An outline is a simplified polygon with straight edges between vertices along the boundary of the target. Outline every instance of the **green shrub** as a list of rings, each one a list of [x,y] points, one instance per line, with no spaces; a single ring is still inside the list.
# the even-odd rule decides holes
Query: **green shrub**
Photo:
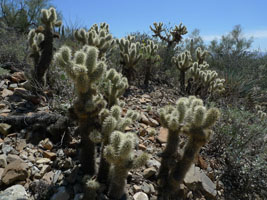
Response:
[[[225,184],[226,188],[226,199],[256,199],[256,195],[266,200],[267,195],[266,191],[267,183],[267,157],[266,153],[267,149],[266,143],[267,123],[266,117],[263,119],[257,116],[257,112],[249,111],[228,106],[228,107],[223,110],[222,118],[215,128],[215,136],[210,146],[210,152],[216,153],[217,159],[219,155],[225,160],[225,171],[222,180]]]

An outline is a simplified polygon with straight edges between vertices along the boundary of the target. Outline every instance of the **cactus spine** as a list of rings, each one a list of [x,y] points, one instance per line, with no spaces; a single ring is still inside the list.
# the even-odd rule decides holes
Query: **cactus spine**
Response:
[[[127,39],[122,38],[121,40],[117,39],[116,41],[119,46],[120,50],[120,55],[121,59],[122,69],[123,74],[127,77],[129,84],[133,81],[136,70],[135,67],[142,57],[141,53],[140,55],[141,46],[139,42],[134,43],[134,37],[132,36],[128,36]]]
[[[168,106],[160,110],[160,116],[161,122],[164,127],[168,128],[169,132],[167,145],[163,153],[159,175],[158,177],[160,186],[159,189],[159,199],[173,199],[177,198],[177,194],[179,187],[183,180],[195,157],[198,153],[200,148],[206,143],[207,143],[212,133],[210,129],[219,117],[219,113],[218,109],[214,108],[207,110],[203,105],[203,101],[193,96],[188,97],[190,98],[180,98],[177,102],[176,106]],[[179,142],[179,133],[183,133],[189,136],[189,140],[185,148],[184,153],[181,159],[177,159],[176,153]]]
[[[119,131],[114,131],[111,136],[111,144],[106,147],[104,151],[104,154],[107,160],[112,166],[111,171],[111,175],[110,173],[111,179],[110,186],[108,194],[110,198],[117,199],[121,199],[126,193],[125,189],[126,181],[128,174],[129,170],[138,168],[144,166],[149,156],[145,153],[135,158],[133,152],[135,141],[135,136],[131,133],[123,133]]]
[[[102,109],[107,105],[102,95],[97,94],[96,82],[100,80],[106,69],[106,64],[102,61],[97,61],[98,53],[97,48],[90,46],[85,45],[84,47],[75,53],[73,59],[71,49],[63,45],[55,55],[55,59],[56,63],[66,71],[67,75],[74,81],[76,89],[77,94],[77,98],[74,103],[72,110],[74,111],[73,113],[78,120],[79,125],[79,129],[81,137],[81,162],[83,170],[89,175],[93,175],[95,172],[95,146],[94,142],[90,139],[91,135],[95,133],[95,130],[98,125],[98,115]]]
[[[52,8],[48,9],[42,9],[41,13],[42,11],[41,21],[44,25],[30,31],[28,35],[28,40],[31,51],[30,57],[32,57],[34,65],[34,69],[31,73],[32,79],[38,83],[42,86],[45,85],[46,79],[45,81],[45,76],[48,69],[52,61],[53,57],[53,39],[56,37],[60,37],[55,33],[53,31],[54,27],[60,27],[62,23],[61,21],[57,20],[57,16],[55,8],[50,7]]]
[[[97,47],[99,50],[99,58],[105,57],[107,51],[112,48],[112,47],[115,43],[114,39],[113,39],[111,34],[109,32],[109,25],[105,23],[101,23],[99,27],[97,24],[95,24],[87,31],[83,29],[76,31],[74,35],[76,39],[84,45],[89,45]]]

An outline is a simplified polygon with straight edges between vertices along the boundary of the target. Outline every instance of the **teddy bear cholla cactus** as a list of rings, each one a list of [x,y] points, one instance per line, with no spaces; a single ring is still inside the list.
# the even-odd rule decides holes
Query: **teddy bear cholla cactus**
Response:
[[[140,54],[141,46],[139,42],[134,42],[134,37],[132,36],[128,36],[127,39],[123,38],[119,40],[118,38],[116,41],[119,46],[120,50],[121,63],[123,68],[123,70],[122,68],[123,73],[127,78],[130,84],[133,79],[135,72],[136,72],[135,67],[142,57],[142,54]]]
[[[99,27],[97,24],[94,24],[87,32],[85,29],[81,29],[75,32],[74,37],[84,45],[89,45],[97,47],[99,50],[99,58],[103,58],[108,50],[112,48],[112,47],[115,43],[115,41],[112,37],[112,36],[109,32],[109,25],[105,23],[101,23]]]
[[[77,94],[77,98],[74,103],[72,108],[74,117],[78,119],[80,135],[81,135],[81,162],[83,170],[88,174],[93,175],[95,172],[95,144],[90,139],[90,135],[98,125],[98,116],[101,110],[106,106],[106,102],[101,94],[97,93],[96,83],[100,80],[106,69],[106,65],[105,62],[97,60],[98,55],[98,51],[96,47],[89,46],[85,45],[82,49],[76,52],[72,58],[72,53],[70,48],[66,46],[61,47],[55,55],[55,60],[57,64],[61,67],[74,82],[76,89]]]
[[[28,40],[31,51],[30,57],[32,57],[34,66],[34,68],[31,72],[32,79],[36,81],[38,83],[42,85],[46,84],[45,83],[45,75],[48,69],[53,58],[53,38],[58,37],[60,37],[52,30],[56,27],[60,27],[62,23],[60,20],[57,20],[57,16],[55,8],[54,8],[47,9],[42,9],[41,14],[41,21],[44,25],[30,31],[28,35]]]
[[[198,64],[196,61],[190,69],[189,72],[192,77],[193,77],[194,81],[200,83],[203,88],[202,87],[202,92],[205,96],[206,93],[221,93],[225,90],[224,88],[224,84],[225,80],[220,78],[218,78],[218,74],[216,71],[212,70],[206,70],[210,67],[209,66],[204,60],[203,64]]]
[[[147,88],[148,87],[149,79],[150,81],[152,67],[160,60],[160,56],[157,53],[158,49],[158,45],[155,44],[152,40],[148,40],[147,42],[142,44],[142,52],[143,58],[144,58],[146,62],[145,71],[145,77],[144,84]]]
[[[172,59],[172,61],[176,67],[180,72],[180,83],[181,91],[184,92],[185,92],[185,79],[186,71],[190,69],[192,67],[193,63],[190,52],[189,51],[185,51],[177,56],[174,56]]]
[[[211,128],[216,121],[219,117],[219,110],[216,108],[212,108],[207,110],[203,105],[203,101],[193,96],[188,97],[190,98],[180,98],[177,102],[176,106],[168,106],[160,110],[160,119],[163,126],[169,129],[167,145],[163,153],[162,158],[161,165],[158,178],[159,178],[160,189],[159,192],[161,196],[164,196],[164,199],[170,199],[174,198],[177,194],[179,187],[183,180],[195,157],[198,153],[201,147],[208,142],[212,134]],[[183,133],[189,136],[189,139],[185,147],[184,153],[181,159],[175,160],[177,150],[179,142],[179,134]]]
[[[104,151],[104,155],[107,160],[111,165],[111,172],[110,176],[111,180],[108,194],[110,198],[118,199],[122,198],[126,193],[125,187],[128,174],[129,170],[138,168],[144,166],[149,156],[145,153],[137,157],[135,157],[133,152],[135,144],[136,139],[134,133],[123,133],[119,131],[112,132],[110,145],[107,146]]]
[[[108,180],[110,165],[106,160],[104,157],[104,148],[109,144],[110,140],[111,133],[116,130],[117,131],[119,131],[124,132],[126,127],[130,125],[135,121],[139,120],[139,115],[136,111],[128,110],[125,116],[126,117],[121,117],[121,115],[122,111],[120,106],[116,105],[113,105],[110,110],[104,109],[101,112],[99,116],[100,116],[100,122],[102,126],[101,132],[95,131],[93,135],[91,133],[91,140],[97,143],[98,142],[102,142],[101,160],[100,161],[99,170],[97,179],[100,183],[107,184]]]
[[[162,40],[167,42],[168,43],[168,47],[173,45],[175,43],[179,43],[182,39],[182,35],[188,34],[187,33],[187,28],[180,23],[177,27],[177,25],[174,26],[176,27],[169,32],[169,33],[163,28],[163,24],[162,22],[158,23],[154,22],[156,23],[153,23],[154,27],[154,29],[151,25],[150,28],[154,33],[153,37],[158,37]],[[165,35],[162,35],[162,33],[165,33]]]
[[[100,88],[108,104],[108,108],[110,108],[114,105],[119,105],[120,101],[119,102],[119,97],[122,96],[125,91],[128,87],[128,82],[127,78],[123,77],[121,73],[119,73],[114,69],[109,69],[105,74],[100,84]]]

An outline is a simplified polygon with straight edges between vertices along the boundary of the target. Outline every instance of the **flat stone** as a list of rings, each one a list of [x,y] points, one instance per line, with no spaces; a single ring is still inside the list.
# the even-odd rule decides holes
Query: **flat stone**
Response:
[[[143,172],[144,179],[145,178],[147,179],[153,176],[157,173],[157,170],[153,167],[152,167],[145,169]]]
[[[22,161],[18,160],[16,160],[10,163],[6,166],[2,176],[2,182],[7,185],[8,185],[17,181],[25,181],[28,176],[28,170],[27,172],[28,165]]]
[[[10,163],[16,160],[18,160],[22,161],[22,159],[17,155],[12,154],[8,154],[7,159],[7,163]]]
[[[27,193],[25,189],[22,185],[14,185],[1,192],[0,193],[0,200],[27,200],[29,199]]]
[[[50,159],[46,158],[41,158],[37,160],[36,163],[39,164],[45,164],[50,162]]]
[[[161,143],[166,143],[168,138],[168,129],[163,127],[161,127],[159,133],[158,137],[157,135],[157,140]]]
[[[47,150],[51,150],[53,147],[53,145],[51,141],[47,138],[43,140],[42,140],[39,145],[45,149]]]

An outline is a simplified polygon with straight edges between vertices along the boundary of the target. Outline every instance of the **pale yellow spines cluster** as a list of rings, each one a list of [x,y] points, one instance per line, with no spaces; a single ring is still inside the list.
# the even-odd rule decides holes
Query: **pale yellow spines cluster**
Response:
[[[108,24],[104,23],[101,23],[99,27],[97,24],[95,24],[87,31],[84,29],[77,30],[74,35],[77,40],[81,42],[82,42],[83,45],[89,45],[97,47],[99,50],[101,55],[99,56],[103,57],[108,50],[109,49],[115,44],[115,42],[112,36],[109,32],[109,28]]]
[[[203,86],[207,87],[209,92],[220,93],[224,91],[224,85],[225,79],[222,79],[218,77],[218,73],[216,71],[212,70],[208,70],[209,66],[204,60],[203,64],[198,64],[196,61],[193,65],[189,70],[189,74],[194,78],[194,80],[202,84],[203,84]]]
[[[135,145],[136,137],[133,133],[123,133],[119,131],[116,131],[112,133],[111,138],[110,145],[106,146],[105,150],[104,151],[104,155],[108,162],[118,167],[119,166],[122,168],[127,170],[134,169],[138,168],[144,165],[148,159],[148,155],[145,153],[137,157],[134,157],[134,153],[133,155]]]
[[[139,119],[140,115],[136,112],[132,110],[128,110],[125,116],[123,118],[122,115],[122,110],[120,106],[119,105],[115,105],[110,108],[110,110],[106,109],[103,109],[99,114],[99,118],[102,125],[101,131],[94,130],[90,135],[90,139],[94,142],[97,143],[101,142],[108,143],[110,136],[111,135],[113,131],[119,131],[124,132],[126,127],[131,125],[131,124]]]
[[[31,48],[33,53],[38,53],[38,54],[42,53],[39,51],[41,50],[40,47],[41,42],[44,41],[44,34],[40,33],[36,33],[35,30],[36,29],[33,29],[29,32],[28,37],[28,41],[29,45]]]
[[[202,50],[199,46],[196,50],[196,53],[197,61],[199,64],[203,64],[203,63],[206,59],[206,58],[209,54],[209,52],[205,50]]]
[[[170,32],[173,38],[176,38],[182,35],[184,35],[188,33],[187,28],[187,27],[182,24],[181,22],[178,26],[176,24],[173,30],[171,31]]]
[[[172,57],[172,61],[179,70],[185,72],[192,67],[193,63],[191,55],[189,51],[186,51],[182,53],[177,56]]]
[[[255,108],[257,112],[257,115],[262,119],[266,119],[267,113],[263,111],[263,107],[259,105],[256,105]]]
[[[52,7],[48,9],[42,9],[41,12],[41,19],[42,23],[44,23],[48,28],[53,29],[53,27],[60,27],[62,25],[62,21],[58,20],[57,17],[56,9]]]
[[[109,69],[105,74],[102,80],[101,85],[101,89],[108,102],[109,106],[110,106],[117,104],[118,106],[119,102],[119,97],[122,96],[125,91],[128,87],[128,81],[126,77],[123,77],[121,73],[119,73],[114,69]]]
[[[139,61],[142,57],[142,54],[140,54],[141,46],[139,42],[133,42],[134,38],[132,36],[128,36],[128,39],[123,38],[121,39],[117,39],[116,41],[119,46],[120,50],[120,54],[122,59],[124,63],[124,67],[129,68],[134,68],[134,67]]]
[[[61,47],[57,52],[54,57],[57,64],[65,70],[68,75],[75,83],[78,93],[86,93],[91,87],[92,89],[92,84],[99,80],[100,80],[106,69],[106,65],[105,62],[99,61],[97,60],[98,54],[98,49],[92,46],[85,45],[83,48],[76,52],[72,58],[72,52],[70,48],[66,46]]]

